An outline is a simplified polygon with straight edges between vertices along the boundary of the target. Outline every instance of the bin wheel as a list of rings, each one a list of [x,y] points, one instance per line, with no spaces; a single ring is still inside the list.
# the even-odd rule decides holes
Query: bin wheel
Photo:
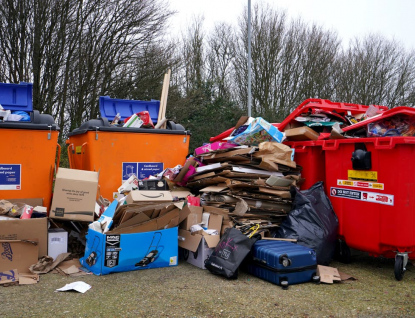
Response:
[[[399,255],[398,254],[395,258],[394,272],[396,280],[401,281],[403,278],[404,272],[405,270],[403,264],[403,256]]]
[[[338,250],[337,252],[338,260],[343,263],[347,264],[351,263],[351,253],[350,249],[346,243],[345,241],[339,240],[338,243],[338,247],[337,245]]]
[[[184,260],[187,260],[189,256],[189,250],[185,249],[183,251],[183,256]]]

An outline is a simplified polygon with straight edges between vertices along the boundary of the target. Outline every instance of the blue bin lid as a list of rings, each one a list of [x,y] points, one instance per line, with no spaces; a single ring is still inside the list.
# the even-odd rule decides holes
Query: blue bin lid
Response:
[[[20,82],[20,84],[4,83],[0,83],[0,103],[4,109],[9,110],[15,111],[19,110],[24,111],[33,111],[32,94],[33,84],[31,83]]]
[[[108,96],[99,96],[99,106],[101,117],[105,117],[111,122],[117,114],[118,112],[121,116],[122,121],[134,114],[143,111],[148,111],[152,120],[153,124],[157,124],[159,110],[160,106],[160,101],[156,100],[146,101],[135,100],[115,99],[111,98]]]

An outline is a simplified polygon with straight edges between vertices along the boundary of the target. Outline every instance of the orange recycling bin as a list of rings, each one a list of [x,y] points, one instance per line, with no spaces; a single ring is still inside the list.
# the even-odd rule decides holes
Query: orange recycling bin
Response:
[[[99,172],[99,178],[100,194],[105,198],[112,200],[114,194],[121,185],[133,175],[142,180],[159,173],[165,169],[184,164],[189,151],[190,133],[181,126],[170,121],[166,124],[168,129],[134,128],[111,125],[107,117],[87,121],[78,128],[69,133],[67,141],[70,167],[76,169],[95,171]],[[116,110],[113,115],[117,113],[123,113]]]
[[[3,153],[0,165],[0,199],[28,199],[39,198],[43,199],[43,204],[49,211],[51,200],[54,174],[59,162],[60,148],[58,141],[59,129],[51,115],[41,114],[37,111],[33,111],[31,98],[32,84],[28,83],[12,84],[0,83],[0,103],[9,117],[4,116],[0,122],[0,132],[3,148]],[[15,110],[25,115],[24,121],[9,121]]]

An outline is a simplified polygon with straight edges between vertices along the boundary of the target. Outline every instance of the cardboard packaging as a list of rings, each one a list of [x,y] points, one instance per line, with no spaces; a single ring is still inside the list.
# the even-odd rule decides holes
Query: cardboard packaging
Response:
[[[87,238],[87,243],[84,257],[80,259],[82,265],[96,275],[104,275],[116,272],[120,272],[175,266],[178,264],[178,227],[172,227],[167,229],[141,233],[121,234],[103,234],[90,229],[88,231]]]
[[[134,190],[137,190],[138,188],[139,179],[134,175],[134,174],[130,176],[128,180],[127,180],[117,189],[118,193],[122,194],[122,193]]]
[[[29,267],[32,265],[37,263],[39,250],[37,242],[32,240],[0,240],[0,272],[16,269],[20,272],[29,272]]]
[[[126,204],[138,203],[145,202],[158,203],[165,202],[169,202],[173,201],[173,198],[170,192],[171,191],[145,191],[135,190],[130,192],[127,196],[125,200]]]
[[[285,131],[285,135],[288,141],[298,141],[317,140],[319,136],[317,132],[310,128],[306,126],[290,129],[286,129]]]
[[[38,242],[38,257],[46,256],[48,251],[48,233],[47,226],[48,222],[47,218],[22,219],[14,218],[2,218],[0,221],[0,240],[33,240]]]
[[[55,228],[53,229],[49,229],[48,232],[48,256],[51,256],[55,260],[58,255],[63,253],[67,253],[68,245],[68,232],[63,229],[59,228]]]
[[[200,268],[205,269],[204,262],[210,255],[220,240],[220,236],[223,220],[222,209],[207,206],[203,207],[191,206],[189,208],[191,212],[184,221],[180,224],[179,235],[180,239],[179,242],[179,246],[189,251],[188,255],[187,262]],[[190,230],[191,226],[201,223],[204,218],[207,224],[206,228],[210,230],[215,230],[220,234],[216,235],[210,235],[206,232],[202,231],[191,233]]]
[[[195,149],[195,154],[196,156],[209,152],[225,149],[237,147],[238,145],[226,142],[220,141],[217,142],[209,143]]]
[[[80,221],[90,222],[94,221],[95,211],[95,206],[97,195],[97,189],[99,176],[98,172],[73,169],[59,168],[56,178],[52,203],[51,209],[49,217],[57,219]]]

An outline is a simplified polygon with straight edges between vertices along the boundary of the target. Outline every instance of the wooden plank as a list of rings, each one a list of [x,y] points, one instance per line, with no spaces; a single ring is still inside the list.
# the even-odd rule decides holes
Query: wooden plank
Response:
[[[163,86],[162,90],[162,94],[160,100],[160,107],[158,117],[158,122],[162,121],[165,116],[166,112],[166,108],[168,93],[170,80],[171,70],[169,69],[167,73],[164,76]],[[160,128],[166,128],[166,122],[164,122],[161,126]]]
[[[283,241],[293,242],[297,242],[297,240],[296,239],[292,239],[276,238],[264,237],[261,239],[268,240]]]

